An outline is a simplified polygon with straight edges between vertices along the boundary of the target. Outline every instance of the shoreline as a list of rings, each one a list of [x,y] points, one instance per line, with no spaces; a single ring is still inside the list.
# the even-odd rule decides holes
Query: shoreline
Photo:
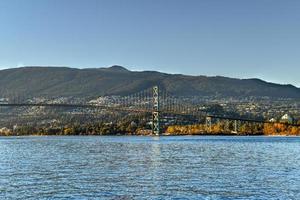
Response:
[[[201,136],[208,137],[215,136],[219,137],[222,136],[227,137],[225,136],[236,137],[300,137],[300,135],[272,135],[256,134],[258,135],[251,134],[253,135],[242,134],[238,135],[234,134],[163,134],[158,136],[156,135],[144,135],[124,134],[117,134],[97,135],[91,135],[93,134],[87,135],[45,135],[35,134],[32,134],[28,135],[0,135],[0,137],[53,137],[61,137],[59,136],[66,137],[71,137],[78,136],[83,137],[92,136],[99,137],[97,136],[103,137],[101,136],[107,137],[105,136],[113,137],[111,136],[120,137],[124,136],[129,137],[133,136],[136,137],[172,137],[177,136],[175,137],[186,136]]]

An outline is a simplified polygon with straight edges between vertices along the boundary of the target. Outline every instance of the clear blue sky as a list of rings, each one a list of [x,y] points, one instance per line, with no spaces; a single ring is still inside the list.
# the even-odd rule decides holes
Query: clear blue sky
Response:
[[[7,68],[26,65],[66,66],[83,68],[88,67],[103,67],[115,64],[121,65],[133,70],[157,70],[165,72],[198,75],[220,75],[243,78],[256,77],[279,83],[289,83],[300,86],[300,0],[148,0],[0,0],[0,68]]]

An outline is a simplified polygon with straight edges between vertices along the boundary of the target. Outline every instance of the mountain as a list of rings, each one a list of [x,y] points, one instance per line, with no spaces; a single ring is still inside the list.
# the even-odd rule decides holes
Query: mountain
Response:
[[[183,96],[209,96],[230,97],[246,97],[250,96],[259,97],[290,98],[300,98],[300,89],[291,85],[284,85],[271,83],[258,79],[237,79],[218,76],[214,77],[202,76],[190,76],[178,74],[169,74],[152,71],[144,71],[142,72],[130,71],[121,66],[114,66],[107,68],[98,68],[80,69],[64,67],[28,67],[0,70],[0,97],[21,95],[30,97],[45,96],[50,96],[54,97],[61,96],[90,97],[95,97],[103,95],[124,95],[134,93],[146,89],[155,85],[159,85],[163,89],[174,95]]]

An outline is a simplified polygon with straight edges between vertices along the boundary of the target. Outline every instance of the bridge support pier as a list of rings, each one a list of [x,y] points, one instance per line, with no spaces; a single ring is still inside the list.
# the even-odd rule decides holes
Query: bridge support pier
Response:
[[[234,132],[237,133],[238,129],[237,124],[237,120],[234,120]]]
[[[206,126],[207,132],[211,132],[212,130],[212,118],[210,117],[206,117]]]
[[[227,118],[225,121],[224,131],[226,131],[224,132],[230,133],[230,122]]]

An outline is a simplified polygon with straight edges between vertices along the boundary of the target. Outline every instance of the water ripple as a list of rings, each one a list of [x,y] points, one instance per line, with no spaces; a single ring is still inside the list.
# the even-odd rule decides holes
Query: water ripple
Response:
[[[143,199],[212,199],[216,200],[239,199],[284,199],[300,199],[300,138],[294,137],[215,137],[187,136],[185,137],[163,137],[159,138],[143,137],[0,137],[0,199],[113,199],[120,200]]]

